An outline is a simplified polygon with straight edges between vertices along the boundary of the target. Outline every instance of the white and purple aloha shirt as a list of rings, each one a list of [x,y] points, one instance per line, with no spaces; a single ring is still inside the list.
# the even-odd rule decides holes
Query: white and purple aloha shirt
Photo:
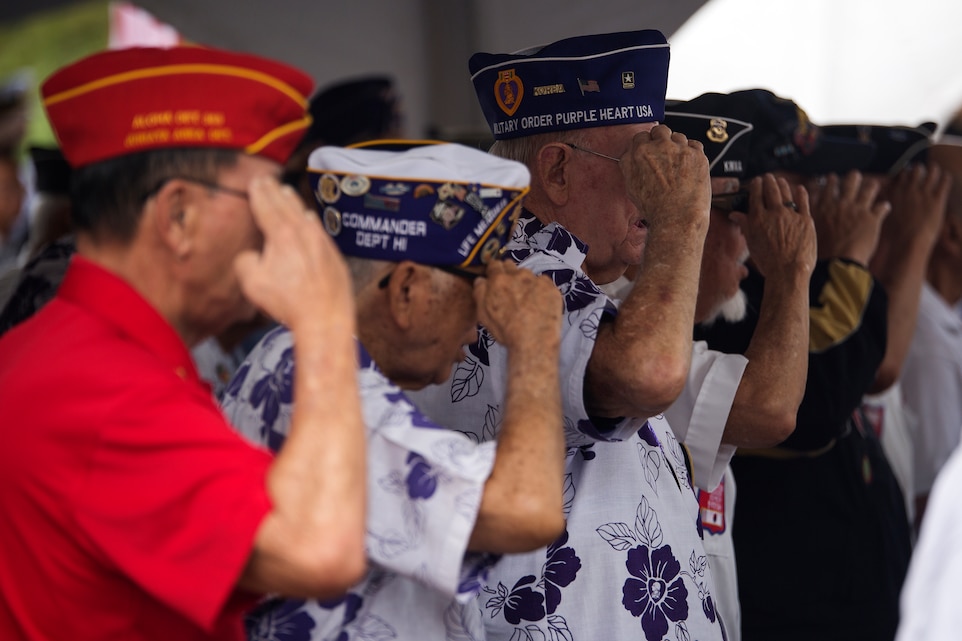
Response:
[[[665,412],[674,434],[685,446],[690,457],[693,482],[698,492],[703,541],[715,585],[714,604],[723,622],[727,641],[740,641],[740,608],[737,585],[737,572],[732,534],[736,488],[734,475],[729,464],[736,447],[721,442],[736,393],[748,361],[743,355],[722,353],[709,349],[705,341],[694,341],[691,362],[684,390]],[[600,288],[613,299],[622,299],[628,295],[634,283],[624,277]]]
[[[583,403],[584,374],[603,315],[616,315],[616,308],[581,269],[588,248],[556,222],[545,226],[525,211],[507,248],[511,258],[532,271],[550,276],[563,293],[566,311],[561,342],[561,379],[567,449],[565,487],[566,532],[554,544],[530,553],[505,556],[489,573],[478,605],[483,611],[487,638],[497,640],[592,641],[596,639],[643,639],[650,641],[710,641],[724,639],[714,603],[713,582],[698,527],[698,506],[683,450],[663,417],[645,421],[630,418],[613,425],[597,425],[589,419]],[[483,330],[469,357],[455,370],[449,383],[412,393],[412,400],[433,419],[485,442],[496,438],[505,396],[507,351]]]
[[[476,599],[483,575],[498,558],[494,555],[467,552],[467,544],[474,526],[484,486],[493,465],[496,443],[478,444],[456,432],[439,428],[416,409],[401,390],[386,378],[359,343],[358,381],[367,429],[368,499],[366,545],[370,567],[367,575],[342,598],[327,602],[273,599],[265,602],[246,619],[250,641],[331,641],[407,639],[480,641],[485,637]],[[249,440],[278,451],[289,430],[293,408],[293,334],[281,327],[267,334],[240,367],[224,394],[222,404],[229,421]]]

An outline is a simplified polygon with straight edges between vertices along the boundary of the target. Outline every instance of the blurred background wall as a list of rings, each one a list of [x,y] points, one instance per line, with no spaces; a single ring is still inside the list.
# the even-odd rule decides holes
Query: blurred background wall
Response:
[[[669,97],[690,98],[700,93],[763,85],[800,103],[818,123],[854,120],[913,125],[925,120],[948,121],[962,101],[962,36],[962,1],[953,0],[709,0],[504,0],[138,0],[136,5],[190,41],[266,55],[297,65],[311,74],[320,87],[348,77],[371,73],[393,74],[404,100],[406,135],[482,142],[488,135],[468,77],[467,60],[477,50],[508,52],[578,34],[649,28],[662,29],[672,44],[672,70],[669,82]],[[54,68],[108,45],[110,8],[134,6],[100,0],[0,0],[0,83],[29,83],[32,92]],[[34,99],[28,140],[46,142],[52,136]],[[899,98],[914,98],[909,107],[899,104]]]

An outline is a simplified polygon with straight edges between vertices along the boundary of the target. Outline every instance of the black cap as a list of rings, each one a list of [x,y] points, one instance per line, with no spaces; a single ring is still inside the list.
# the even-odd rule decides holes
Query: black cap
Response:
[[[665,122],[671,129],[685,134],[688,138],[702,142],[709,160],[712,176],[727,176],[749,179],[767,172],[785,171],[808,175],[816,175],[865,168],[874,154],[874,144],[853,138],[830,135],[824,128],[813,124],[803,110],[793,101],[779,97],[765,89],[748,89],[727,94],[707,93],[688,101],[669,101],[666,107]]]
[[[36,180],[36,191],[53,194],[68,195],[70,191],[71,168],[64,157],[59,148],[51,148],[31,146],[29,152],[35,168]]]
[[[829,125],[822,128],[830,135],[873,144],[876,150],[869,164],[861,170],[867,173],[882,174],[895,174],[911,162],[925,162],[927,150],[932,143],[931,137],[937,127],[934,122],[926,122],[916,127],[900,126],[868,125]]]
[[[310,100],[309,109],[313,122],[303,138],[305,142],[320,142],[326,145],[343,146],[366,140],[383,138],[397,127],[397,98],[392,79],[386,76],[370,76],[341,82],[321,89]]]

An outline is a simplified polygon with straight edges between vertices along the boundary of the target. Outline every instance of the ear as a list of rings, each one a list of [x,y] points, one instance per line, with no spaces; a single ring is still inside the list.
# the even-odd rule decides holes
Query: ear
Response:
[[[145,214],[150,217],[161,243],[179,260],[185,260],[190,254],[192,249],[191,222],[194,208],[191,191],[183,180],[171,179],[147,202]]]
[[[430,276],[424,268],[416,263],[409,261],[402,261],[395,267],[390,276],[387,288],[388,308],[395,325],[406,332],[413,326],[417,316],[424,313],[422,303],[424,288],[430,285],[429,280]]]
[[[570,182],[569,163],[573,156],[574,150],[564,143],[554,142],[543,146],[538,150],[535,160],[534,174],[533,178],[539,181],[547,198],[556,206],[562,206],[568,201],[571,186]]]

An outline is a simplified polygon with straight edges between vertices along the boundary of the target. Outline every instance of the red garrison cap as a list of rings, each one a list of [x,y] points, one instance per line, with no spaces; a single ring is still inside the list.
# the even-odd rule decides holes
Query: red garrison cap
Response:
[[[235,149],[284,163],[311,122],[306,105],[314,83],[308,75],[288,65],[252,55],[196,46],[182,46],[170,48],[136,48],[99,52],[57,71],[44,82],[41,91],[47,114],[66,158],[74,168],[134,152],[176,147],[207,147]]]

